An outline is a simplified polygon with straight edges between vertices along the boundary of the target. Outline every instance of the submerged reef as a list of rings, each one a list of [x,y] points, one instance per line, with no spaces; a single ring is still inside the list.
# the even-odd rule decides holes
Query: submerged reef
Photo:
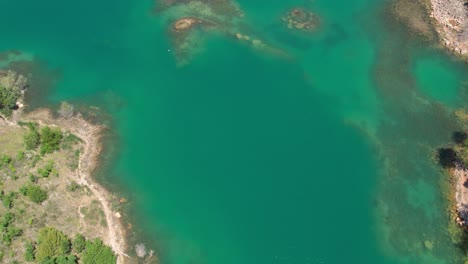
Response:
[[[320,24],[320,20],[318,16],[312,12],[303,8],[298,7],[288,11],[281,19],[288,28],[291,29],[310,32],[316,30]]]
[[[273,55],[285,58],[290,58],[287,52],[273,44],[259,35],[254,25],[250,25],[245,19],[244,13],[240,8],[238,4],[231,0],[161,0],[156,3],[155,12],[164,17],[169,21],[169,27],[168,32],[177,65],[181,66],[189,63],[195,55],[203,51],[204,47],[203,43],[208,32],[217,33]],[[291,22],[292,27],[298,30],[309,31],[316,29],[319,23],[318,17],[310,11],[300,8],[296,8],[288,12]]]
[[[436,39],[436,34],[429,15],[430,8],[424,0],[396,0],[392,5],[391,11],[397,20],[407,26],[411,32],[418,36],[431,41]]]

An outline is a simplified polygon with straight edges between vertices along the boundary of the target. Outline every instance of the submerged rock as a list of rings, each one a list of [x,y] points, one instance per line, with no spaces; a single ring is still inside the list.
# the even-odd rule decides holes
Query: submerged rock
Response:
[[[195,18],[189,17],[185,17],[187,18],[182,18],[174,22],[173,26],[174,30],[179,31],[187,30],[196,24],[201,23],[201,21]]]
[[[431,250],[435,247],[434,246],[433,242],[429,240],[425,240],[424,243],[425,248],[429,250]]]
[[[302,31],[313,31],[318,28],[320,24],[320,20],[318,16],[312,12],[307,10],[303,8],[293,8],[286,13],[281,19],[287,26],[290,29]]]

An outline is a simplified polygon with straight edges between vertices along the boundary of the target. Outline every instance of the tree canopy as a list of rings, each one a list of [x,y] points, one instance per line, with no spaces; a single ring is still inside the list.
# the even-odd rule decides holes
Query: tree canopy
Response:
[[[51,128],[47,126],[46,126],[41,129],[40,138],[40,144],[41,142],[40,151],[41,155],[54,152],[54,151],[59,150],[63,137],[63,135],[62,131],[58,128]]]
[[[102,264],[115,264],[117,258],[115,254],[110,247],[104,245],[100,239],[96,239],[92,241],[87,241],[85,250],[82,254],[81,260],[83,264],[93,264],[97,263]]]
[[[16,107],[16,103],[19,98],[21,94],[18,90],[14,89],[10,89],[2,86],[0,86],[0,110],[5,113],[8,114],[12,112],[10,111]]]
[[[49,227],[44,227],[39,232],[38,242],[36,250],[36,260],[41,263],[49,259],[53,259],[57,257],[67,255],[70,251],[70,242],[67,236],[62,232],[56,229]]]

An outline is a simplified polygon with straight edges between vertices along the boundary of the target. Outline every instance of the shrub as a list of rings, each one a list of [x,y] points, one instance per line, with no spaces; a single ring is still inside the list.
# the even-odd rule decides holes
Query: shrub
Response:
[[[11,245],[13,239],[21,235],[22,231],[21,229],[9,226],[9,227],[6,228],[2,235],[2,239],[3,243],[9,246],[10,245]]]
[[[21,150],[19,152],[18,150],[17,156],[18,157],[16,157],[18,161],[24,161],[25,157],[25,152]]]
[[[69,150],[71,150],[73,147],[74,146],[82,141],[79,137],[71,133],[66,133],[68,134],[64,135],[62,143],[62,149]]]
[[[14,220],[14,216],[11,212],[7,212],[0,220],[0,231],[4,231]]]
[[[44,178],[48,177],[51,174],[57,174],[57,172],[54,167],[54,163],[53,161],[49,161],[43,168],[38,169],[38,174]]]
[[[35,123],[30,123],[32,122],[28,123],[27,124],[29,130],[28,133],[24,136],[23,141],[24,139],[24,144],[26,149],[31,150],[35,149],[39,146],[40,142],[40,135],[37,129],[38,125]]]
[[[59,150],[63,137],[63,135],[62,131],[58,128],[51,128],[47,126],[46,126],[41,129],[40,138],[40,151],[41,155],[46,155],[44,154],[55,152],[53,151]]]
[[[82,263],[89,264],[93,263],[106,264],[115,264],[117,259],[115,254],[110,247],[104,245],[100,239],[96,239],[93,241],[86,241],[86,247],[82,255],[81,259]]]
[[[21,229],[13,227],[12,224],[15,220],[14,216],[11,212],[7,212],[0,220],[0,229],[1,239],[4,244],[8,246],[11,245],[13,239],[18,236],[22,233]]]
[[[75,192],[76,190],[80,189],[81,185],[80,185],[75,181],[71,181],[70,184],[67,185],[67,190],[71,192]]]
[[[0,199],[1,199],[4,206],[9,209],[12,208],[14,199],[17,197],[16,193],[12,192],[9,192],[9,193],[5,195],[4,193],[0,194]]]
[[[39,186],[35,185],[28,185],[30,186],[20,188],[20,192],[24,195],[25,195],[33,202],[37,204],[39,204],[45,201],[48,197],[47,191],[40,188]]]
[[[32,183],[37,183],[37,177],[32,174],[29,174],[28,178],[29,176],[29,181]]]
[[[12,163],[12,158],[9,156],[4,154],[0,156],[0,168],[2,168],[6,166],[10,165],[11,161]]]
[[[37,246],[36,251],[36,258],[37,262],[42,263],[50,259],[68,254],[70,250],[70,242],[67,236],[62,232],[56,229],[50,227],[46,227],[39,230],[39,234]]]
[[[35,248],[33,243],[29,241],[30,242],[26,242],[25,246],[25,250],[24,257],[26,261],[30,262],[34,261],[34,250]]]
[[[75,252],[80,253],[85,249],[86,245],[86,240],[83,235],[79,234],[76,234],[75,237],[72,242],[72,247]]]

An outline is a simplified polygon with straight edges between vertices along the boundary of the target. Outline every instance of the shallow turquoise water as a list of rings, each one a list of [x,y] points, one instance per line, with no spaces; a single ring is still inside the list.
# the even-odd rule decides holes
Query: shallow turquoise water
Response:
[[[287,9],[305,3],[298,1],[239,1],[247,18],[265,38],[292,55],[292,59],[279,58],[237,43],[234,39],[212,34],[204,43],[205,51],[184,68],[177,68],[166,33],[167,21],[151,12],[153,5],[149,0],[136,3],[125,1],[83,1],[71,4],[56,0],[45,2],[23,1],[0,1],[0,9],[12,11],[0,17],[0,23],[11,25],[4,30],[0,50],[16,49],[35,56],[43,68],[55,73],[56,82],[45,82],[51,90],[40,87],[48,102],[70,101],[98,105],[113,115],[114,134],[118,139],[111,159],[100,173],[102,182],[111,182],[112,189],[126,194],[131,202],[129,213],[135,226],[134,240],[144,242],[159,253],[163,263],[176,264],[285,263],[457,263],[462,252],[449,241],[443,200],[438,188],[441,172],[430,160],[431,148],[448,141],[452,130],[457,128],[446,113],[446,108],[464,105],[461,87],[467,68],[440,53],[427,49],[421,54],[421,44],[409,38],[401,26],[383,19],[381,13],[387,3],[383,1],[316,1],[305,4],[323,16],[323,29],[312,36],[293,34],[280,26],[276,19]],[[431,252],[423,247],[424,240],[434,241],[435,247]]]

